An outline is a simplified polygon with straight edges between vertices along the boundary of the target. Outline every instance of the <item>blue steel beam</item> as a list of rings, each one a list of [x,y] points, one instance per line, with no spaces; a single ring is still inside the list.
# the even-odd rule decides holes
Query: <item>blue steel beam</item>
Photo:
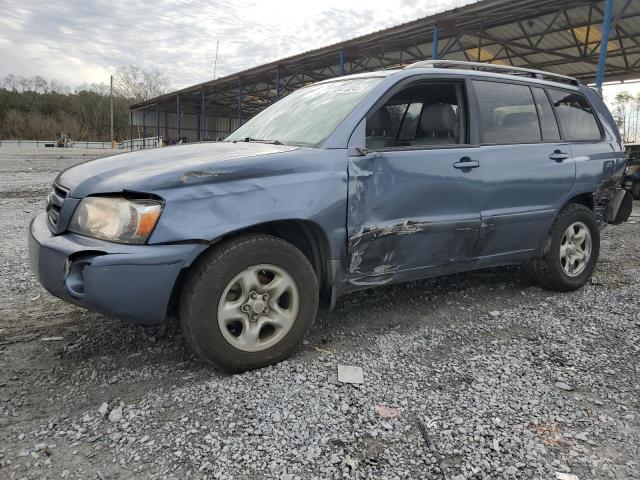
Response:
[[[340,48],[339,59],[339,74],[340,76],[344,76],[345,72],[345,59],[344,48]]]
[[[605,8],[602,29],[602,35],[599,55],[599,59],[596,76],[596,87],[601,93],[602,89],[602,85],[606,68],[606,63],[609,37],[611,28],[611,21],[613,4],[613,0],[605,0]]]
[[[144,108],[141,113],[142,113],[142,138],[143,142],[142,146],[143,150],[146,146],[146,111]]]
[[[180,117],[180,99],[179,95],[176,95],[176,128],[177,132],[176,139],[176,144],[180,139],[181,132]]]
[[[200,127],[198,131],[198,140],[201,141],[206,137],[205,132],[206,125],[205,121],[206,117],[205,96],[205,88],[202,84],[201,91],[201,104]]]
[[[133,150],[133,128],[134,130],[133,124],[134,112],[132,111],[130,111],[130,150]]]
[[[439,32],[439,28],[437,23],[435,24],[434,25],[433,31],[432,52],[432,57],[433,61],[438,59],[438,52]]]
[[[159,104],[156,103],[156,135],[158,144],[159,146],[160,128],[160,115]]]
[[[240,78],[238,82],[237,103],[238,102],[237,106],[238,122],[238,126],[242,126],[242,83]]]
[[[166,109],[164,112],[164,124],[165,122],[164,129],[164,133],[165,131],[164,138],[165,143],[168,138],[168,113]]]
[[[278,100],[280,95],[280,69],[279,64],[276,68],[276,84],[275,99]]]

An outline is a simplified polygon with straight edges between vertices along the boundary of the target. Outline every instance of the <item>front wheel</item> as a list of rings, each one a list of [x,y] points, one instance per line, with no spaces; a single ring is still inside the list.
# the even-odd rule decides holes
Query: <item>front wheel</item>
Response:
[[[542,256],[531,261],[530,266],[533,275],[540,285],[553,290],[566,291],[574,290],[582,287],[591,276],[595,268],[599,256],[600,238],[598,226],[592,211],[584,205],[576,204],[569,204],[561,210],[544,242]]]
[[[216,247],[197,264],[189,276],[182,291],[179,316],[183,333],[191,348],[208,362],[229,371],[240,371],[263,367],[280,361],[287,357],[299,346],[315,319],[318,301],[318,285],[314,271],[307,258],[294,246],[278,238],[265,235],[247,235],[226,242]]]

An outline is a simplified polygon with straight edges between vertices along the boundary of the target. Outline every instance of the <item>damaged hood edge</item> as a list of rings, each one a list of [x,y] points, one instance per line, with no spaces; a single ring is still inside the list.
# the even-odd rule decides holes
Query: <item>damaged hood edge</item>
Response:
[[[58,175],[56,183],[69,190],[69,196],[79,199],[92,194],[128,191],[153,193],[155,190],[176,187],[190,183],[194,180],[208,180],[227,173],[230,165],[224,165],[231,160],[235,166],[245,159],[295,151],[301,147],[243,142],[214,142],[182,145],[132,152],[89,161],[69,168]]]

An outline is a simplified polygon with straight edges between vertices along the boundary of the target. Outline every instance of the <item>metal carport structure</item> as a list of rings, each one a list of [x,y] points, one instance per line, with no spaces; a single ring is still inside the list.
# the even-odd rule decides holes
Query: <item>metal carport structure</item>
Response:
[[[483,0],[478,2],[324,47],[306,52],[173,92],[130,107],[132,137],[161,136],[168,140],[182,138],[188,141],[208,140],[227,135],[243,122],[282,96],[309,83],[342,75],[396,67],[431,58],[485,62],[540,69],[575,77],[585,82],[601,85],[606,75],[606,81],[622,81],[640,77],[640,0]]]

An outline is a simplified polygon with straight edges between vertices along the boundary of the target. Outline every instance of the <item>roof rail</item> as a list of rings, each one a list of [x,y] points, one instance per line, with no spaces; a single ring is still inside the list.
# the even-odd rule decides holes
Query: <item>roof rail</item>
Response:
[[[449,68],[466,69],[525,76],[538,79],[548,79],[552,81],[561,82],[576,85],[580,83],[576,78],[564,75],[538,70],[505,65],[474,62],[447,60],[426,60],[413,63],[405,67],[406,69],[415,68]]]

